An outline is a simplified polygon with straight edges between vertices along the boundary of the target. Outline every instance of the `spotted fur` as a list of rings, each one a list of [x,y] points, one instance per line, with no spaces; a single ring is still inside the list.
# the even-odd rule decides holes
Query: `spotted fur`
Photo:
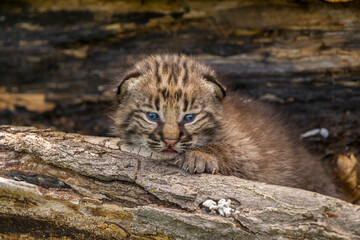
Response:
[[[237,176],[243,178],[275,184],[302,188],[327,194],[337,196],[335,186],[322,167],[299,143],[296,137],[294,138],[279,116],[268,107],[245,96],[232,95],[226,96],[226,89],[218,80],[214,70],[183,55],[152,55],[135,64],[118,82],[116,111],[113,116],[117,133],[127,144],[146,147],[164,159],[176,159],[175,163],[185,170],[198,173],[206,172]],[[147,113],[156,113],[161,118],[157,121],[152,121],[147,117]],[[195,114],[195,120],[189,123],[183,120],[187,114]]]

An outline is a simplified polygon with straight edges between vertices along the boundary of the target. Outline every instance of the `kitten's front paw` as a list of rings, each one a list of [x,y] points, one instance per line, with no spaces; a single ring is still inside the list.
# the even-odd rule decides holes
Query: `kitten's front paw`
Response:
[[[187,152],[176,157],[175,165],[176,165],[188,172],[193,173],[204,173],[204,172],[213,174],[218,172],[219,170],[217,159],[215,156],[199,151],[195,150],[190,150],[192,151]]]

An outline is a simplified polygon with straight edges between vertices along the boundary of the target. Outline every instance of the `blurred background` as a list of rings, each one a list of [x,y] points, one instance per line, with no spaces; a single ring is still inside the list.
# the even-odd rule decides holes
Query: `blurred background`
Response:
[[[360,5],[358,0],[342,2],[315,0],[296,0],[182,1],[154,1],[76,0],[0,0],[0,124],[23,125],[57,129],[61,131],[95,135],[108,135],[109,121],[107,115],[111,101],[111,92],[108,87],[109,79],[144,54],[162,52],[189,54],[217,69],[224,83],[229,87],[270,103],[289,115],[302,132],[317,128],[327,128],[330,133],[328,138],[314,136],[305,140],[311,150],[320,154],[325,158],[341,153],[355,152],[359,160],[360,144]]]

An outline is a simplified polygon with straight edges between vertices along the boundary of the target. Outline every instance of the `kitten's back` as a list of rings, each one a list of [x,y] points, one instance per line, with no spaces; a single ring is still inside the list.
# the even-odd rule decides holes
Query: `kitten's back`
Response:
[[[229,142],[237,143],[238,147],[238,151],[232,151],[233,156],[227,164],[239,168],[234,172],[239,172],[245,175],[249,179],[280,185],[295,187],[323,193],[328,195],[337,196],[335,186],[330,178],[326,173],[320,162],[305,149],[300,141],[298,132],[286,120],[278,111],[274,110],[271,106],[248,97],[236,94],[232,94],[223,100],[223,114],[224,134]],[[251,153],[246,156],[245,152]]]

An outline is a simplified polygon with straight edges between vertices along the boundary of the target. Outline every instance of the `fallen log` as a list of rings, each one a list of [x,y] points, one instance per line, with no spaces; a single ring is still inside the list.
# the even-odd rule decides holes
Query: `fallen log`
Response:
[[[147,239],[360,239],[360,207],[340,200],[303,190],[249,181],[229,176],[202,174],[193,175],[182,171],[174,166],[156,159],[143,149],[119,146],[117,138],[86,136],[46,130],[42,130],[31,127],[0,126],[0,238],[11,239],[33,238],[38,239]],[[208,199],[217,201],[221,199],[231,199],[232,203],[231,207],[238,211],[229,217],[209,213],[201,204]]]

